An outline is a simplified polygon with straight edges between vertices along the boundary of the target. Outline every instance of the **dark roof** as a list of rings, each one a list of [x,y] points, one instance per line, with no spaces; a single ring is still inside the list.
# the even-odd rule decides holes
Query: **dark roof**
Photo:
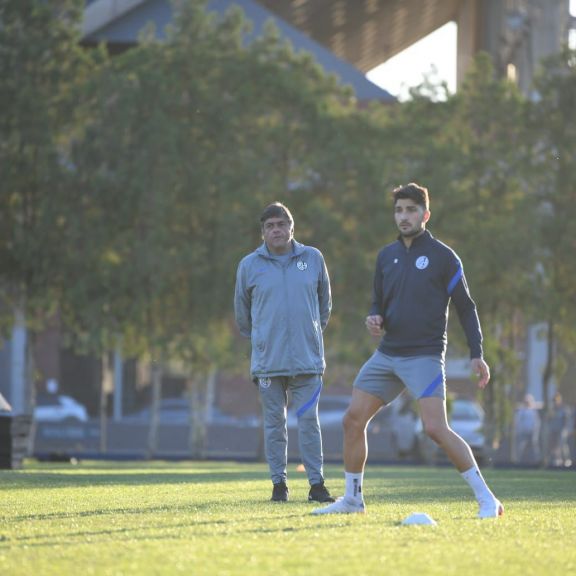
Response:
[[[164,30],[172,19],[172,6],[168,0],[126,0],[119,2],[112,0],[95,0],[88,4],[85,11],[84,30],[84,42],[89,43],[103,41],[111,45],[134,45],[137,41],[138,35],[147,24],[154,22],[157,38],[165,38]],[[261,34],[264,26],[269,21],[273,21],[278,28],[282,37],[289,41],[297,51],[305,51],[311,54],[324,70],[335,75],[343,85],[350,85],[358,99],[362,101],[372,101],[395,102],[396,98],[366,78],[364,74],[352,65],[337,57],[330,51],[253,0],[211,0],[208,4],[208,8],[222,14],[233,5],[240,6],[253,26],[252,36]]]

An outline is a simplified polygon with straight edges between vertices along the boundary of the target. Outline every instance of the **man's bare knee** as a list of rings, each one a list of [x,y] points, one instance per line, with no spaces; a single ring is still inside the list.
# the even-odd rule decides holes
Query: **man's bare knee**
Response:
[[[433,422],[429,423],[424,423],[424,430],[427,435],[437,444],[441,444],[444,439],[449,432],[449,429],[441,423]]]
[[[367,424],[367,422],[357,413],[348,409],[345,414],[343,420],[343,426],[345,434],[363,434]]]

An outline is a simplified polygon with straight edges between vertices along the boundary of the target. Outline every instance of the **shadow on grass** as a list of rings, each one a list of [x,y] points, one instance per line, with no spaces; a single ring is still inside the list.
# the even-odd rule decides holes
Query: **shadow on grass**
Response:
[[[243,471],[191,472],[165,472],[154,470],[144,471],[140,469],[118,473],[114,468],[107,472],[100,471],[64,472],[33,472],[21,474],[0,473],[0,487],[2,491],[32,488],[37,490],[85,486],[132,486],[174,484],[193,484],[260,481],[268,478],[268,473],[264,471]]]
[[[0,490],[4,491],[25,489],[48,490],[72,487],[86,487],[175,485],[233,483],[243,483],[269,481],[269,474],[266,464],[255,464],[201,461],[182,465],[155,461],[143,463],[114,463],[90,462],[82,463],[76,468],[66,465],[36,466],[29,470],[0,472]],[[386,501],[390,499],[412,502],[448,501],[471,497],[471,492],[454,468],[368,466],[365,476],[365,486],[372,499]],[[519,500],[576,501],[576,492],[574,488],[576,473],[520,469],[516,470],[489,470],[484,472],[489,484],[498,496],[507,500]],[[341,467],[327,466],[327,483],[332,482],[335,477],[342,474]],[[303,475],[297,481],[306,481]]]
[[[112,516],[145,516],[151,514],[164,514],[171,515],[195,514],[207,512],[212,514],[232,508],[247,508],[261,512],[271,510],[281,512],[282,518],[301,517],[303,514],[285,514],[286,508],[296,504],[301,505],[303,502],[275,503],[259,498],[248,499],[244,498],[232,502],[219,500],[204,500],[200,502],[191,502],[184,504],[179,504],[152,506],[101,508],[89,510],[24,514],[17,515],[10,518],[10,522],[35,522],[67,519],[72,520],[84,518]],[[202,521],[198,524],[207,523],[219,524],[228,522],[222,520],[215,520],[210,522]],[[235,516],[233,521],[238,522]]]
[[[456,471],[439,476],[432,475],[416,476],[412,474],[395,477],[379,477],[368,478],[364,485],[364,489],[369,491],[371,501],[387,502],[392,498],[399,502],[419,503],[436,502],[447,502],[466,499],[474,499],[471,491]],[[562,474],[547,471],[526,473],[520,472],[495,473],[488,478],[488,485],[502,501],[522,501],[526,500],[548,502],[576,502],[576,491],[574,487],[576,480],[576,475]]]
[[[164,523],[156,521],[144,526],[117,528],[107,528],[99,530],[77,530],[58,533],[50,532],[24,536],[0,536],[0,551],[21,548],[33,548],[78,545],[86,540],[103,539],[95,544],[112,539],[116,541],[137,541],[186,540],[190,538],[192,528],[195,538],[205,536],[212,539],[219,532],[224,536],[231,534],[279,534],[302,532],[309,532],[312,527],[308,524],[293,526],[279,525],[275,527],[263,526],[253,528],[254,516],[245,516],[229,520],[218,519],[210,520],[197,520],[193,518],[177,522]],[[109,514],[151,514],[171,511],[181,517],[187,512],[197,512],[204,509],[214,510],[214,503],[205,503],[199,506],[183,507],[148,508],[142,509],[121,509],[101,511],[95,511],[73,514],[53,514],[20,516],[13,520],[50,520],[68,518],[104,515]],[[284,523],[296,519],[300,520],[309,515],[305,513],[291,513],[279,515],[278,520]],[[283,508],[287,505],[280,506],[270,503],[270,508]],[[274,518],[266,517],[264,522],[272,522]],[[261,508],[263,502],[257,501]]]

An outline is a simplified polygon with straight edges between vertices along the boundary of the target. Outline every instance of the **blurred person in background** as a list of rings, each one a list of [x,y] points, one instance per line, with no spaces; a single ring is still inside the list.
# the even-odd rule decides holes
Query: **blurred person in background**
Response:
[[[572,463],[568,441],[572,426],[572,416],[570,408],[564,404],[560,393],[556,392],[553,397],[552,410],[549,422],[549,446],[551,457],[551,462],[554,466],[563,467],[569,467]]]
[[[532,394],[526,394],[522,402],[516,411],[514,420],[516,444],[516,461],[520,463],[531,464],[538,462],[540,458],[539,437],[540,439],[541,420],[535,400]]]

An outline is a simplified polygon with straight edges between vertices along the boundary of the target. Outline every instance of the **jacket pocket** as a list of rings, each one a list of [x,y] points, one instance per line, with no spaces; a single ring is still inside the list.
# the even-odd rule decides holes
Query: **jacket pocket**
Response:
[[[251,338],[251,342],[253,349],[257,351],[259,354],[263,354],[266,349],[266,341],[262,334],[261,329],[253,327]]]
[[[322,334],[320,322],[316,319],[313,323],[314,332],[315,350],[320,359],[323,355],[323,351]]]
[[[261,331],[258,329],[253,329],[251,340],[252,348],[252,371],[262,371],[265,367],[266,361],[265,363],[266,345],[266,341],[263,337]]]

